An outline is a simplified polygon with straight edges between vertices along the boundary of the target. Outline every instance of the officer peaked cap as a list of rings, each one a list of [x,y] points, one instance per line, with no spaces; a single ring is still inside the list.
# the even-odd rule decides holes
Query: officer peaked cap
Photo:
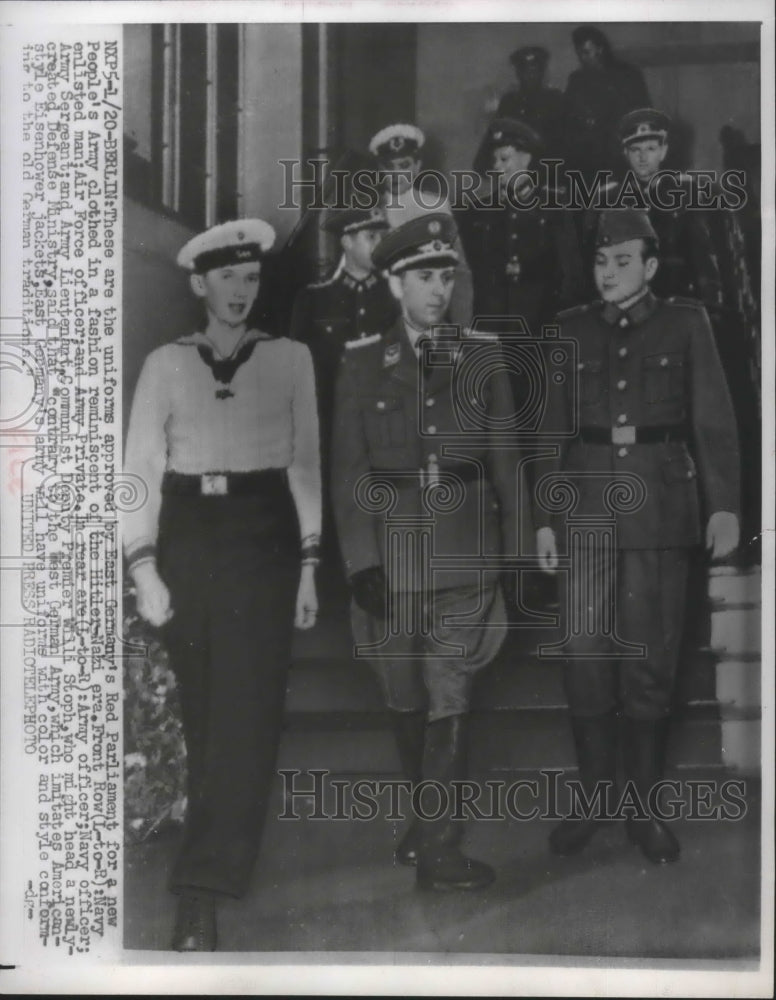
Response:
[[[640,238],[658,243],[658,237],[649,219],[648,213],[644,210],[632,208],[602,210],[599,214],[595,244],[596,248],[616,245],[634,239]]]
[[[517,69],[523,66],[536,65],[540,66],[542,69],[546,67],[549,60],[549,54],[547,50],[540,46],[523,46],[512,52],[509,59],[514,68]]]
[[[520,151],[528,152],[535,155],[540,151],[542,144],[542,138],[536,131],[524,122],[510,118],[497,118],[490,123],[486,136],[486,145],[490,153],[503,146],[511,146]]]
[[[669,116],[659,110],[651,108],[642,108],[629,112],[621,118],[618,124],[618,134],[623,147],[635,141],[657,138],[665,143],[671,123]]]
[[[203,274],[212,269],[243,263],[260,261],[273,246],[275,239],[275,231],[272,226],[260,219],[243,219],[228,222],[215,226],[195,236],[184,245],[177,255],[177,263],[182,267],[192,272]]]
[[[388,228],[388,223],[384,213],[380,208],[367,209],[353,207],[345,209],[332,210],[327,214],[322,224],[322,228],[329,232],[335,233],[340,236],[357,232],[366,229],[383,230]]]
[[[385,235],[374,250],[372,256],[375,267],[395,274],[412,268],[429,267],[441,268],[455,265],[459,258],[454,246],[457,236],[457,229],[452,216],[446,213],[426,213],[408,221]]]

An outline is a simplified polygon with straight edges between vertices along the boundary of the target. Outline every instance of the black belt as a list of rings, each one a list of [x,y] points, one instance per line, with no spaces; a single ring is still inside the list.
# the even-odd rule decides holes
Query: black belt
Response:
[[[397,486],[414,486],[425,483],[433,482],[437,476],[442,477],[448,474],[454,475],[465,482],[481,479],[481,469],[476,463],[459,463],[452,465],[438,467],[433,470],[427,469],[409,469],[405,470],[391,469],[371,469],[370,474],[376,478],[386,480]]]
[[[189,496],[259,495],[286,482],[286,469],[271,468],[262,470],[242,472],[223,472],[196,474],[186,474],[168,471],[164,475],[162,483],[162,493]]]
[[[682,425],[661,425],[642,427],[635,427],[630,425],[607,428],[581,428],[579,435],[581,440],[586,443],[615,445],[620,444],[648,444],[678,442],[686,442],[686,431]]]

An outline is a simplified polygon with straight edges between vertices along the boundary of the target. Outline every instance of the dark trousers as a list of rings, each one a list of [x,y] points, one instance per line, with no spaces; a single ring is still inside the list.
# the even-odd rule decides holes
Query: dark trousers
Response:
[[[268,476],[266,495],[211,497],[164,495],[160,521],[160,573],[170,589],[174,615],[164,630],[171,663],[178,681],[188,764],[188,803],[182,846],[171,878],[173,891],[196,888],[238,897],[245,891],[258,851],[274,773],[291,648],[295,602],[299,573],[299,543],[295,509],[283,475]]]
[[[616,642],[607,634],[572,636],[565,646],[568,657],[564,671],[564,682],[571,714],[578,716],[596,716],[608,713],[620,703],[626,717],[656,721],[669,713],[684,622],[689,556],[689,549],[660,550],[621,550],[616,553],[616,569],[613,580],[605,571],[602,559],[586,560],[586,573],[561,585],[565,608],[564,621],[571,621],[570,604],[590,614],[590,620],[612,623],[617,639],[646,647],[638,658],[618,658]]]

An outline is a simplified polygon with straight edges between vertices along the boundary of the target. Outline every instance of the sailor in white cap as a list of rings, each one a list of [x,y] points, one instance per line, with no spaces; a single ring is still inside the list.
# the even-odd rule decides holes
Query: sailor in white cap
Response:
[[[447,179],[437,170],[424,170],[421,153],[426,141],[423,131],[414,124],[398,123],[381,128],[370,140],[369,152],[376,159],[383,186],[382,206],[389,228],[395,229],[412,219],[432,212],[452,215]],[[449,320],[463,328],[472,320],[472,280],[462,245],[456,236],[456,250],[457,258],[454,290],[449,309]]]
[[[188,802],[183,842],[172,872],[171,889],[180,895],[172,948],[184,952],[216,949],[215,900],[244,893],[256,857],[274,771],[293,627],[310,628],[317,610],[314,571],[318,561],[321,503],[317,410],[312,362],[308,347],[285,338],[272,338],[251,326],[250,314],[259,289],[262,260],[274,243],[274,229],[259,219],[243,219],[216,226],[190,240],[178,254],[178,263],[189,272],[192,291],[205,305],[204,329],[157,348],[146,359],[136,387],[128,430],[125,468],[146,490],[146,501],[126,517],[123,528],[126,559],[136,590],[139,614],[160,629],[178,682],[187,752]]]

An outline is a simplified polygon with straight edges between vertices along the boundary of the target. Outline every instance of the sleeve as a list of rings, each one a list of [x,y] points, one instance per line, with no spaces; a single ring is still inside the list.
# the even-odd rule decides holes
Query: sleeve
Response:
[[[703,308],[692,307],[691,348],[691,417],[695,456],[697,462],[702,495],[707,516],[718,511],[740,512],[740,463],[737,425],[725,376],[717,350],[707,313]]]
[[[301,538],[305,539],[311,536],[320,536],[322,516],[321,484],[318,411],[312,359],[308,348],[301,344],[292,344],[293,353],[292,362],[293,379],[292,410],[292,459],[288,469],[289,485],[297,511]]]
[[[356,501],[355,488],[360,477],[370,471],[371,465],[359,402],[361,394],[355,367],[346,352],[341,365],[336,385],[334,421],[332,441],[331,490],[333,511],[346,572],[349,578],[362,569],[383,564],[376,532],[377,517],[371,513],[362,509]]]
[[[161,484],[167,461],[167,445],[166,424],[171,411],[162,353],[155,351],[145,361],[136,387],[131,410],[124,460],[124,474],[130,479],[129,489],[137,494],[137,502],[123,517],[123,541],[128,570],[143,562],[155,560],[159,513],[161,505]]]

